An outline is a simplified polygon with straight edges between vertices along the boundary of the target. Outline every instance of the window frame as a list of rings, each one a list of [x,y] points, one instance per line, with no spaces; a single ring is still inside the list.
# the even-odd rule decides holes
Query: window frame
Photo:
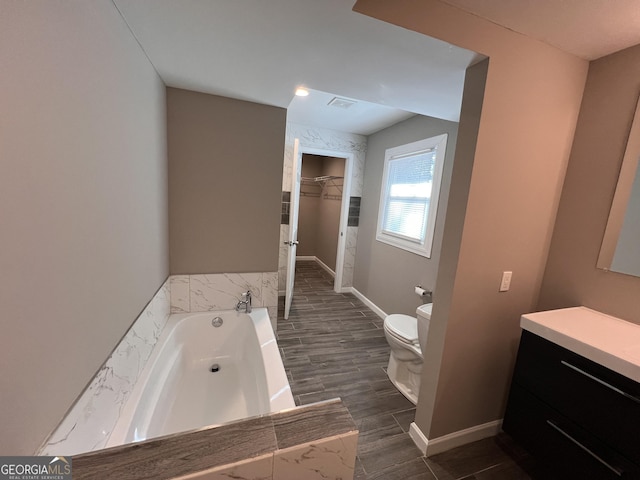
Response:
[[[446,133],[407,144],[387,149],[385,153],[383,174],[381,188],[376,235],[376,240],[389,245],[429,258],[431,258],[442,178],[448,135]],[[409,157],[432,149],[436,151],[432,181],[432,188],[429,203],[427,220],[424,225],[424,240],[420,242],[400,234],[384,231],[383,226],[385,214],[388,205],[390,189],[389,180],[389,173],[391,161]]]

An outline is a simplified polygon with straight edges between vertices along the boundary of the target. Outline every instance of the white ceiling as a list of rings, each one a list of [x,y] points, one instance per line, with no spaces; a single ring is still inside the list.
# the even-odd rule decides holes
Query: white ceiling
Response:
[[[334,130],[365,135],[369,135],[389,126],[416,115],[408,111],[358,100],[310,89],[310,95],[306,97],[294,97],[289,106],[287,112],[288,119],[298,124],[329,127]],[[329,104],[335,98],[356,101],[347,108]]]
[[[631,46],[640,44],[640,0],[442,0],[445,2],[528,36],[542,41],[587,60],[593,60]]]
[[[299,84],[312,89],[387,107],[378,111],[371,104],[361,118],[376,116],[380,128],[393,123],[398,114],[396,109],[458,121],[465,70],[477,58],[475,53],[417,33],[352,12],[353,0],[113,0],[158,72],[167,85],[282,107],[288,107]],[[333,128],[340,120],[343,124],[349,116],[349,111],[335,109],[338,120],[333,120],[325,114],[315,125]],[[297,108],[289,114],[289,120],[309,124],[314,115],[300,113]],[[357,118],[354,125],[343,127],[353,133],[363,133]]]
[[[465,69],[480,58],[475,53],[417,33],[352,12],[353,0],[113,0],[157,71],[167,85],[276,106],[289,108],[288,119],[295,122],[356,133],[369,134],[416,113],[458,121]],[[594,59],[640,42],[640,0],[442,0],[447,3],[586,59]],[[347,110],[327,108],[326,102],[335,95],[362,101],[358,107]],[[293,100],[295,88],[301,84],[313,90],[311,97]]]

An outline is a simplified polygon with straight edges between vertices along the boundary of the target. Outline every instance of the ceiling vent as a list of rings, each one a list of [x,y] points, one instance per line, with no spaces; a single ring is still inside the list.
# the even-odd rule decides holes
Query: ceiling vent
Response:
[[[334,97],[328,104],[328,106],[331,106],[343,109],[347,109],[351,107],[357,103],[356,101],[347,99],[345,98],[338,97]]]

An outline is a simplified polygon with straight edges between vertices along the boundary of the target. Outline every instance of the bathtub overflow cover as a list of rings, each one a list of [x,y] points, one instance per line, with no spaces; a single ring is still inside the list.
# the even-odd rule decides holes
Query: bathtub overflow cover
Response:
[[[220,368],[219,364],[214,364],[210,367],[210,371],[213,373],[217,372],[221,369]]]
[[[223,319],[220,317],[215,317],[212,321],[212,326],[215,327],[220,327],[223,323]]]

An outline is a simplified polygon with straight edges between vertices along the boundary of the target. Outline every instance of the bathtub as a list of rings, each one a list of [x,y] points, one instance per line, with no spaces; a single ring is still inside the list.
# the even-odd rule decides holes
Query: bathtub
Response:
[[[295,405],[266,308],[254,308],[250,314],[227,311],[199,313],[175,314],[170,316],[154,350],[122,410],[106,446],[109,447],[236,420],[291,408]],[[222,319],[222,325],[216,328],[211,324],[216,317]]]

